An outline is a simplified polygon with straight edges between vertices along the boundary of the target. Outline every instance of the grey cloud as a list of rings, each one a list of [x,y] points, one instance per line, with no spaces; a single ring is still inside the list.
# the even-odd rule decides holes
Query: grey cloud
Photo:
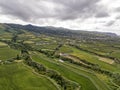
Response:
[[[0,0],[0,5],[2,12],[1,10],[1,14],[8,15],[19,18],[25,21],[31,21],[35,19],[42,18],[52,17],[51,11],[50,13],[48,10],[48,8],[45,8],[43,4],[42,3],[41,1],[39,4],[37,0],[30,0],[32,1],[28,0],[10,0],[12,1],[4,0]]]
[[[40,1],[36,0],[0,0],[0,5],[1,11],[0,13],[5,15],[9,15],[23,20],[26,21],[33,21],[38,19],[51,18],[62,20],[71,20],[80,18],[84,18],[85,19],[90,17],[94,17],[99,18],[109,16],[108,12],[104,12],[107,10],[104,10],[103,6],[101,6],[97,4],[100,0],[38,0]]]
[[[115,9],[115,11],[120,12],[120,7],[119,7]]]
[[[112,20],[108,22],[105,26],[112,26],[115,22],[115,20]]]
[[[51,1],[55,1],[60,4],[64,5],[64,9],[60,11],[62,12],[61,13],[63,16],[64,14],[63,19],[71,19],[72,17],[72,19],[81,17],[84,18],[90,17],[94,16],[99,18],[104,17],[110,16],[109,15],[107,11],[104,7],[104,6],[96,4],[101,0],[66,0],[63,2],[60,1],[62,0],[58,1],[60,0],[53,0]]]
[[[98,18],[103,17],[108,17],[110,15],[108,13],[103,11],[104,12],[99,12],[94,16],[96,17],[100,17]]]
[[[30,12],[32,12],[31,15],[33,13],[31,9],[20,2],[16,0],[17,1],[11,0],[10,2],[6,0],[1,1],[1,0],[0,1],[0,6],[2,11],[1,12],[2,14],[14,16],[19,18],[25,20],[25,21],[29,19],[30,15],[29,11]]]
[[[120,19],[120,16],[117,16],[116,19]]]

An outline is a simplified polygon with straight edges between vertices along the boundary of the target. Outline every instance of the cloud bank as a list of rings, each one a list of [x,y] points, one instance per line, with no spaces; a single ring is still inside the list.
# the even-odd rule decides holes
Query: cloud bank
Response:
[[[0,0],[0,17],[1,22],[25,23],[30,23],[40,25],[48,25],[64,27],[75,29],[79,29],[92,30],[98,30],[98,27],[100,31],[105,31],[104,28],[108,28],[106,31],[110,31],[115,32],[119,31],[117,27],[119,27],[119,25],[115,25],[120,22],[119,20],[120,14],[120,7],[118,3],[120,2],[119,0],[114,1],[114,2],[111,0]],[[112,29],[108,29],[110,28],[108,27],[113,27]],[[102,22],[104,23],[99,23]]]

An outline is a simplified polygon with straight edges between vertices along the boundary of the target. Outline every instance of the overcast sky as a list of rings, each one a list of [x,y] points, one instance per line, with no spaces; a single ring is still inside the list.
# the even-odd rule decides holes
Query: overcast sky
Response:
[[[43,26],[50,26],[63,27],[72,29],[83,30],[99,31],[110,32],[114,32],[120,35],[120,0],[0,0],[0,23],[10,23],[29,24],[29,23],[32,24]]]

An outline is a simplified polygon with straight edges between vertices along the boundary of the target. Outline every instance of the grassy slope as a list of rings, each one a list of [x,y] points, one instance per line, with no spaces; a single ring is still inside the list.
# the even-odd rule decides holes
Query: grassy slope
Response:
[[[34,55],[32,56],[33,60],[34,60],[41,63],[42,64],[43,64],[49,68],[53,69],[59,72],[64,76],[69,79],[78,83],[82,86],[81,89],[82,90],[97,90],[97,89],[94,84],[90,81],[90,79],[84,76],[79,74],[80,73],[75,72],[69,68],[68,68],[65,66],[61,65],[57,63],[51,62],[50,59],[45,56],[41,54],[37,55]]]
[[[56,88],[49,80],[44,77],[40,76],[35,76],[37,75],[33,74],[31,70],[27,68],[21,63],[17,64],[19,63],[15,63],[13,64],[5,65],[1,65],[0,68],[0,90],[57,90]]]
[[[3,60],[9,59],[17,56],[18,53],[19,55],[19,51],[17,50],[12,49],[6,46],[4,47],[0,47],[0,59]]]

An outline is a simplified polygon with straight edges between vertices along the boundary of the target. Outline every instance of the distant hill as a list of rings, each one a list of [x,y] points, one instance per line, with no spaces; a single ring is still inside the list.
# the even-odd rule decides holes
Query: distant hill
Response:
[[[12,29],[17,30],[21,30],[21,29],[29,31],[40,34],[43,34],[52,35],[66,37],[76,38],[80,39],[78,38],[89,39],[107,39],[119,37],[114,33],[112,33],[106,32],[108,33],[102,32],[90,31],[76,30],[72,30],[64,28],[49,27],[48,26],[44,27],[35,26],[30,24],[26,25],[12,24],[8,24],[4,23],[6,24],[1,24],[5,26],[6,30],[10,30]]]

